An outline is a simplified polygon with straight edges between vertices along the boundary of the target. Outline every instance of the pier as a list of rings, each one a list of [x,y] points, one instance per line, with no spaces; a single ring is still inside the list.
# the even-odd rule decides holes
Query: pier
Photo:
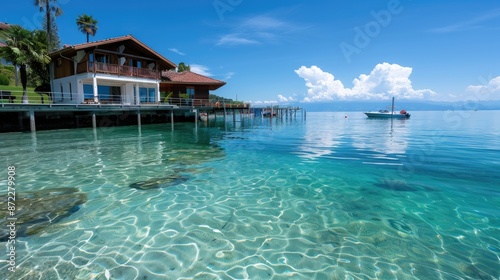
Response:
[[[137,125],[157,123],[174,123],[174,121],[198,121],[199,112],[211,112],[225,109],[228,113],[238,110],[249,110],[249,104],[237,103],[226,103],[223,108],[208,100],[184,99],[171,99],[168,103],[160,102],[156,103],[128,104],[121,103],[101,104],[70,104],[54,103],[38,99],[26,104],[5,102],[0,103],[0,132],[31,131],[65,128],[97,127],[127,125]]]
[[[297,106],[269,106],[267,107],[250,107],[246,108],[228,107],[230,108],[223,107],[221,108],[217,107],[209,109],[205,108],[199,109],[199,113],[200,119],[208,124],[217,120],[217,118],[223,118],[224,122],[231,121],[231,117],[234,124],[237,120],[236,117],[238,114],[241,121],[245,118],[268,118],[271,122],[275,119],[284,120],[290,120],[295,119],[299,116],[300,118],[305,119],[306,115],[305,109]]]
[[[297,118],[298,113],[300,112],[302,118],[306,118],[306,114],[305,109],[302,108],[297,106],[282,106],[277,105],[273,106],[263,107],[259,107],[253,108],[253,109],[256,115],[257,116],[262,115],[260,116],[272,118],[287,119]]]
[[[199,99],[171,98],[166,102],[144,102],[136,105],[119,101],[115,102],[99,103],[87,102],[80,104],[54,103],[48,96],[29,99],[27,103],[22,103],[22,98],[0,101],[0,132],[16,132],[56,129],[65,129],[89,127],[102,127],[128,125],[137,125],[159,123],[171,123],[173,127],[175,121],[185,121],[192,122],[205,121],[208,125],[219,117],[223,118],[225,122],[236,122],[245,117],[277,119],[283,120],[294,119],[298,117],[305,119],[306,113],[303,108],[295,106],[285,106],[251,107],[249,103],[237,102],[228,102],[215,100]]]

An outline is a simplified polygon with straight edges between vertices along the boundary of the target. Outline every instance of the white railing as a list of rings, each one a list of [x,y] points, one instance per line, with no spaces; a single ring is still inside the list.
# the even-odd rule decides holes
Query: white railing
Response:
[[[135,100],[128,100],[124,95],[98,94],[97,102],[92,95],[85,95],[83,99],[80,94],[63,92],[35,92],[29,89],[24,97],[23,91],[0,90],[0,103],[1,107],[16,105],[16,106],[25,104],[38,105],[42,104],[49,105],[55,104],[62,105],[66,104],[71,105],[85,104],[92,105],[90,104],[98,105],[103,104],[127,106],[148,105],[175,105],[181,107],[201,107],[226,108],[250,108],[250,103],[220,101],[218,100],[198,99],[174,98],[163,99],[162,97],[160,101],[143,99],[139,98],[139,102],[137,105]]]

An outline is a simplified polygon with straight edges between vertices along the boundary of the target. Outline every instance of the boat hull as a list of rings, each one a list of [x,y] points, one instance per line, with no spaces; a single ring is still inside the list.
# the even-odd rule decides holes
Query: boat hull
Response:
[[[390,113],[372,112],[365,112],[366,116],[370,118],[389,118],[402,119],[406,119],[410,117],[411,115],[408,113],[404,114],[394,113],[395,114]]]

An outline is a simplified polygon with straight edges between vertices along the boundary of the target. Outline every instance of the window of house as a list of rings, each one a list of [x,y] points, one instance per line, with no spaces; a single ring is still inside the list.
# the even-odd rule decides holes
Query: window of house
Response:
[[[64,101],[63,84],[61,82],[60,86],[61,94],[61,101]]]
[[[89,61],[88,59],[89,65],[88,63],[89,67],[93,67],[94,63],[94,55],[93,53],[89,53]]]
[[[148,89],[149,93],[149,102],[156,102],[156,90],[154,88],[150,88]]]
[[[142,66],[142,65],[141,61],[133,59],[130,59],[129,62],[129,66],[134,67],[141,68]]]
[[[118,87],[114,87],[102,85],[98,85],[98,96],[99,100],[104,101],[113,101],[114,97],[118,103],[120,100],[120,88]],[[83,87],[84,95],[84,99],[92,99],[94,98],[93,89],[93,85],[89,84],[84,84]]]
[[[187,87],[186,92],[191,100],[192,99],[193,99],[195,94],[195,90],[194,87]]]
[[[106,86],[98,85],[98,96],[99,100],[106,101],[111,101],[111,88],[110,86]]]
[[[140,89],[139,87],[139,94],[140,102],[156,102],[156,92],[155,88],[145,88],[141,87]]]
[[[88,84],[84,84],[83,87],[84,95],[84,99],[92,99],[94,98],[93,91],[93,85]]]
[[[96,54],[96,61],[99,62],[106,64],[109,64],[110,62],[110,56],[105,54]]]
[[[70,96],[70,100],[73,100],[72,89],[72,85],[73,84],[69,83],[69,90]]]
[[[139,88],[139,94],[140,102],[148,102],[147,100],[148,98],[147,93],[147,91],[148,93],[147,88],[141,88],[143,87]]]

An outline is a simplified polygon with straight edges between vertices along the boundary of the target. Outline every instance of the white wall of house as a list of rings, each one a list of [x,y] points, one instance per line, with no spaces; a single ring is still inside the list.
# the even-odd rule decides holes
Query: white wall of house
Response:
[[[83,102],[83,86],[79,86],[78,80],[76,75],[72,76],[53,80],[52,83],[52,97],[53,103],[58,104],[78,104]],[[82,88],[80,92],[80,87]]]
[[[84,84],[93,85],[93,73],[86,73],[58,79],[52,80],[53,101],[57,104],[81,104],[85,102],[84,88]],[[111,86],[115,86],[120,87],[122,97],[121,102],[128,105],[139,104],[139,88],[142,87],[155,89],[157,96],[159,95],[159,81],[140,78],[135,78],[107,75],[98,75],[96,75],[96,85]]]

